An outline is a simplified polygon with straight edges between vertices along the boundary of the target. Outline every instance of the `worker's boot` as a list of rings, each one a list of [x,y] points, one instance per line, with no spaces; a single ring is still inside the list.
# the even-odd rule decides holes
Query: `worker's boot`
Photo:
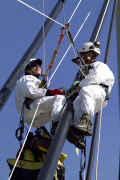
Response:
[[[72,131],[71,126],[70,126],[67,136],[67,140],[71,143],[75,145],[76,147],[80,149],[84,149],[85,148],[85,144],[84,135],[80,135],[78,136]],[[51,131],[51,133],[53,137],[58,124],[58,121],[54,122],[53,122],[52,126]]]
[[[70,126],[67,136],[67,139],[70,143],[74,144],[77,148],[82,149],[86,148],[85,147],[85,142],[84,135],[81,135],[77,136],[72,130]]]
[[[84,114],[81,118],[78,123],[78,125],[74,124],[71,126],[73,132],[78,136],[82,134],[83,135],[87,136],[91,136],[92,134],[92,117],[90,115],[86,114]]]

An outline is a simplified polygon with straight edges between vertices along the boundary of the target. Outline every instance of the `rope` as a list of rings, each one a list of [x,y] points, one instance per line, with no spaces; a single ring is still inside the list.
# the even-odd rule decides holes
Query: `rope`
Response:
[[[68,19],[68,24],[70,22],[73,17],[73,16],[75,13],[80,4],[82,0],[80,0],[76,7],[69,20]]]
[[[97,41],[98,36],[103,22],[105,15],[107,11],[108,6],[110,2],[110,0],[109,0],[107,4],[104,12],[103,17],[100,24],[98,31],[96,36],[95,41]]]
[[[102,86],[101,89],[101,105],[100,116],[99,125],[99,129],[98,142],[97,151],[96,164],[96,180],[97,180],[97,176],[98,166],[98,158],[99,154],[100,142],[101,126],[102,112],[102,97],[103,99],[102,92]]]
[[[64,54],[58,65],[51,76],[48,82],[48,86],[49,86],[52,79],[60,65],[64,59],[68,52],[71,46],[71,43],[68,48]],[[96,0],[93,6],[90,11],[87,15],[84,21],[76,34],[73,40],[73,44],[74,42],[81,30],[87,20],[90,15],[96,4],[97,0]],[[70,22],[72,18],[75,13],[81,2],[81,0],[80,0],[74,11],[71,16],[68,22]],[[84,76],[85,78],[85,74],[83,73],[81,68],[79,66],[79,68],[81,72]]]
[[[65,27],[65,21],[64,8],[64,1],[62,1],[62,5],[63,13],[63,21]]]
[[[102,90],[101,93],[101,107],[100,114],[100,118],[99,122],[100,120],[99,125],[99,130],[98,143],[97,151],[96,164],[96,180],[97,180],[97,176],[98,166],[98,158],[99,154],[100,140],[101,126],[102,110]],[[104,12],[103,17],[100,24],[97,34],[95,40],[96,41],[98,37],[100,31],[104,18],[107,11],[108,6],[110,2],[110,0],[109,0],[107,4]]]
[[[43,16],[43,72],[45,75],[45,39],[44,36],[45,38],[44,29],[44,15]],[[44,14],[44,0],[42,0],[43,14]]]
[[[48,83],[48,87],[50,84],[50,82],[55,74],[60,65],[64,59],[68,52],[71,46],[70,44],[69,46],[62,58],[59,63],[55,70],[51,76]],[[73,40],[73,42],[74,42],[82,28],[85,23],[90,15],[91,12],[89,12],[87,16],[79,29]]]
[[[60,25],[64,27],[64,25],[53,19],[39,11],[31,6],[25,3],[20,0],[16,0],[19,2],[23,4],[33,10],[44,16],[49,19]]]
[[[41,101],[41,98],[38,104],[35,112],[32,120],[28,131],[26,135],[26,137],[23,143],[23,145],[20,151],[15,163],[10,175],[8,180],[10,180],[13,174],[19,159],[23,149],[25,145],[27,139],[32,126],[37,112]]]
[[[73,39],[70,32],[67,33],[69,34],[67,34],[70,42],[71,44],[71,46],[73,50],[75,57],[77,56],[75,52],[75,51],[76,49],[76,51],[79,57],[79,54],[77,48],[76,48],[74,43],[73,40]],[[77,5],[69,20],[68,19],[68,24],[70,22],[72,18],[79,6],[82,0],[80,0]],[[98,0],[96,0],[91,10],[92,11],[97,1]],[[72,46],[74,45],[74,47]],[[73,45],[72,44],[73,42]],[[75,47],[75,50],[74,49]]]
[[[71,46],[75,56],[76,58],[77,56],[73,46],[73,41],[70,31],[69,31],[65,33],[67,34],[67,35]]]
[[[70,31],[66,32],[67,35],[71,45],[72,49],[74,53],[75,57],[77,57],[76,53],[73,46],[74,45],[72,36],[71,35]],[[80,0],[77,5],[70,18],[68,21],[69,24],[74,15],[80,4],[82,0]],[[72,43],[73,43],[73,44],[72,45]],[[76,47],[75,48],[76,50]]]

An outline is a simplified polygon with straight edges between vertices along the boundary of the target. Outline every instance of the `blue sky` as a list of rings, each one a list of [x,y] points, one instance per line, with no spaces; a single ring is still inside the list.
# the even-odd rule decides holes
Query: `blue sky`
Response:
[[[32,42],[42,26],[42,15],[41,15],[25,6],[16,0],[5,0],[1,2],[0,9],[0,47],[1,63],[0,70],[1,74],[0,79],[0,90],[4,84],[22,57]],[[113,72],[115,77],[115,83],[111,93],[111,98],[107,107],[103,109],[102,116],[101,133],[100,148],[98,166],[98,179],[103,180],[110,179],[108,180],[118,179],[119,159],[119,99],[118,84],[117,61],[116,31],[116,23],[114,22],[113,34],[111,44],[108,65]],[[15,93],[14,91],[0,113],[0,151],[0,180],[6,180],[9,176],[10,170],[7,164],[6,160],[10,158],[15,158],[17,152],[19,148],[19,143],[15,137],[15,130],[18,129],[20,116],[17,112],[15,105]],[[70,61],[74,56],[72,49],[70,49],[51,81],[49,88],[64,87],[68,89],[71,85],[78,69],[78,67]],[[68,155],[64,164],[66,168],[66,180],[79,180],[80,156],[76,156],[75,147],[66,140],[62,152]],[[76,48],[79,50],[83,43],[88,42],[90,38],[99,13],[104,0],[98,0],[88,19],[83,27],[75,41]],[[84,0],[81,3],[70,23],[70,30],[73,37],[74,37],[84,20],[95,3],[95,0],[88,1]],[[59,39],[61,26],[55,23],[54,24],[45,40],[45,49],[46,71]],[[112,1],[103,27],[99,41],[101,42],[101,55],[96,59],[103,62],[104,60],[105,53],[112,9],[113,5],[113,1]],[[61,44],[52,72],[52,74],[69,46],[69,42],[67,36],[65,36]],[[66,24],[79,1],[68,0],[65,5],[65,20]],[[42,0],[24,0],[24,2],[42,12]],[[57,1],[50,0],[52,1],[45,1],[45,14],[49,15]],[[87,137],[87,148],[86,157],[88,162],[89,153],[91,141],[91,137]],[[43,49],[42,45],[34,57],[43,59]],[[95,180],[95,175],[96,155],[93,168],[92,180]],[[57,19],[57,21],[63,24],[62,10]],[[49,129],[49,123],[46,127]],[[36,129],[32,128],[32,132]],[[86,165],[86,172],[87,170],[87,163]]]

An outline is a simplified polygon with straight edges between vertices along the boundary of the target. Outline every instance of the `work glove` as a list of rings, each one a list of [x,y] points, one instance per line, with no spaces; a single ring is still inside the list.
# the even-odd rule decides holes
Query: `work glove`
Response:
[[[46,96],[50,96],[61,95],[65,95],[65,91],[66,93],[65,89],[59,88],[61,89],[51,89],[53,90],[48,89],[46,93]]]
[[[74,81],[71,87],[72,88],[69,88],[65,94],[66,99],[67,98],[71,96],[75,91],[78,91],[79,93],[80,88],[78,87],[79,85],[79,81]]]

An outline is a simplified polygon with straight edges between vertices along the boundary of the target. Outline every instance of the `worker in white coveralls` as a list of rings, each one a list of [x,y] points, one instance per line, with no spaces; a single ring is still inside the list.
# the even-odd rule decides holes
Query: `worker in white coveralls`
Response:
[[[107,65],[101,62],[95,60],[100,54],[100,43],[98,42],[86,42],[80,49],[80,56],[85,64],[86,70],[84,71],[84,75],[79,71],[76,76],[71,88],[66,92],[66,96],[69,96],[75,90],[79,90],[79,94],[73,103],[74,113],[74,121],[70,128],[70,132],[68,138],[69,141],[74,144],[79,148],[83,147],[84,149],[84,141],[83,139],[84,135],[87,136],[91,136],[92,134],[92,117],[95,115],[93,114],[97,112],[102,109],[100,107],[105,108],[108,102],[110,96],[110,92],[113,86],[114,82],[114,76],[112,72]]]
[[[45,87],[39,88],[39,86],[41,82],[39,78],[41,74],[41,67],[42,63],[41,59],[31,59],[26,62],[24,70],[25,75],[19,79],[16,83],[15,98],[17,110],[27,124],[30,125],[33,118],[34,118],[33,125],[31,126],[36,127],[40,127],[44,125],[50,121],[59,117],[60,113],[65,102],[65,95],[64,97],[65,91],[60,89],[47,90]],[[36,111],[36,116],[35,114]]]

